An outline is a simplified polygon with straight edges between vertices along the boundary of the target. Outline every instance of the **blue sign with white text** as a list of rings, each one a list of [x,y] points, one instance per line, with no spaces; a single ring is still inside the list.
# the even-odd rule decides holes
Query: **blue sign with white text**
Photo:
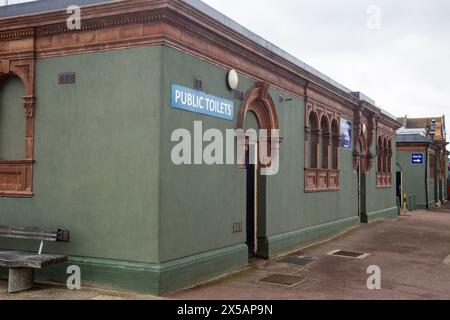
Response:
[[[172,108],[179,109],[227,120],[232,121],[234,120],[234,102],[199,91],[189,88],[174,84],[172,84],[171,99],[171,104]]]
[[[348,120],[344,119],[341,119],[341,126],[340,124],[341,132],[341,147],[347,149],[352,149],[352,122]]]
[[[424,154],[420,153],[415,153],[411,155],[411,160],[412,164],[417,165],[423,165],[424,163]]]

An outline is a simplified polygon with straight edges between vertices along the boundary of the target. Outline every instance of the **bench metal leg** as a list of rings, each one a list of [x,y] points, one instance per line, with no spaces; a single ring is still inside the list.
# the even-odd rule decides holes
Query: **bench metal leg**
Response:
[[[9,270],[8,293],[14,293],[29,290],[33,288],[34,280],[34,269],[30,268],[10,268]]]

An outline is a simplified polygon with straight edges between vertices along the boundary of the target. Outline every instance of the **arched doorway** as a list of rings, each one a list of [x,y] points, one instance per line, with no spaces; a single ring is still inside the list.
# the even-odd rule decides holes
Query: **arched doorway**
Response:
[[[249,258],[258,257],[269,257],[265,243],[267,237],[266,218],[266,209],[265,205],[266,197],[266,177],[262,173],[269,163],[261,158],[266,156],[270,159],[276,148],[274,142],[279,143],[279,136],[276,136],[278,141],[273,141],[272,131],[279,129],[277,115],[274,102],[268,92],[269,88],[269,83],[257,83],[256,87],[250,90],[247,94],[239,113],[237,129],[245,131],[245,165],[242,169],[246,169],[246,241],[249,252]],[[266,148],[265,152],[261,152],[262,150],[261,142],[265,142]],[[265,130],[266,134],[262,134],[259,130]]]
[[[365,162],[364,160],[366,148],[364,136],[363,138],[362,134],[358,145],[359,156],[358,157],[358,166],[357,170],[358,180],[358,214],[360,218],[360,223],[367,223],[368,221],[367,217],[366,198],[366,179]]]

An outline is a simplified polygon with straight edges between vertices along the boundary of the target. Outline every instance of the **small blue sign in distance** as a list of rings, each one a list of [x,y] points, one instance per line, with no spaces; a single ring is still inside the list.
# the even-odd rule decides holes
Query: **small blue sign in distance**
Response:
[[[226,120],[233,121],[234,119],[234,102],[223,98],[214,96],[206,93],[189,88],[174,84],[172,84],[171,93],[171,104],[172,108],[183,110]]]
[[[424,154],[422,153],[413,153],[411,156],[411,163],[414,165],[423,165],[424,163]]]

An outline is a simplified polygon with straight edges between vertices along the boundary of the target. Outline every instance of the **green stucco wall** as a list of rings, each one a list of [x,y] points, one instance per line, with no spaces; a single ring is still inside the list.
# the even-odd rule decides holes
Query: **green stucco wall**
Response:
[[[35,135],[34,197],[26,199],[16,198],[0,198],[1,224],[12,225],[55,227],[71,230],[71,241],[67,244],[46,244],[45,251],[76,256],[153,263],[159,262],[158,246],[159,174],[159,126],[161,69],[160,65],[161,51],[159,47],[145,48],[38,60],[36,68],[36,93],[37,97]],[[39,244],[19,241],[7,242],[0,238],[0,247],[36,250]],[[76,84],[58,85],[58,73],[76,71]],[[0,90],[7,96],[16,89],[6,85]]]
[[[12,77],[5,81],[0,88],[0,160],[20,160],[24,158],[25,154],[25,122],[24,103],[22,98],[24,95],[24,88],[20,79],[16,77]]]
[[[245,233],[232,234],[232,224],[238,222],[243,222],[245,231],[246,211],[245,207],[246,199],[245,172],[232,165],[196,166],[176,166],[170,163],[170,150],[177,143],[170,143],[171,132],[179,127],[193,131],[194,121],[203,121],[203,129],[216,128],[222,131],[235,128],[241,101],[235,100],[235,121],[231,122],[191,113],[170,108],[170,87],[173,83],[192,88],[194,78],[204,79],[204,91],[233,101],[233,92],[226,87],[227,70],[207,63],[194,57],[169,48],[164,48],[164,67],[161,148],[161,261],[167,261],[224,247],[245,243]],[[270,93],[276,105],[283,142],[280,151],[280,171],[277,175],[264,178],[266,187],[260,201],[263,212],[259,225],[260,233],[260,247],[264,247],[266,256],[273,256],[278,253],[335,234],[358,223],[357,202],[357,177],[352,168],[352,150],[340,149],[340,190],[332,192],[304,193],[304,101],[295,98],[280,104],[279,95],[286,96],[283,92],[271,88]],[[377,189],[375,180],[368,179],[367,190],[371,198],[369,207],[372,219],[397,216],[395,193],[395,185],[388,189]],[[254,87],[255,82],[240,75],[239,90],[245,92]]]
[[[171,48],[156,45],[152,47],[38,60],[36,75],[37,89],[34,196],[28,199],[0,198],[1,224],[66,228],[71,231],[71,242],[67,244],[48,244],[44,251],[71,255],[70,263],[82,266],[85,279],[106,284],[160,294],[185,287],[249,264],[246,244],[246,172],[235,165],[174,165],[171,160],[172,148],[178,143],[170,141],[173,130],[183,128],[193,132],[194,121],[202,121],[203,132],[211,128],[222,130],[235,129],[241,103],[226,86],[227,70]],[[283,142],[280,151],[280,170],[277,175],[261,178],[259,244],[264,256],[269,257],[334,235],[359,224],[357,197],[357,177],[352,168],[352,150],[340,149],[340,191],[304,193],[304,100],[295,98],[281,103],[279,97],[283,92],[273,88],[269,91],[276,105]],[[170,108],[171,84],[177,84],[192,88],[195,77],[204,80],[204,92],[235,101],[235,120],[228,121]],[[367,179],[367,206],[371,220],[395,216],[395,188],[376,189],[373,167]],[[47,269],[40,276],[65,281],[64,265]],[[77,84],[57,85],[58,73],[76,71]],[[0,247],[35,250],[35,246],[18,241],[8,242],[0,239]],[[239,90],[246,92],[255,86],[255,81],[240,75]],[[233,233],[234,223],[242,223],[242,233]]]
[[[426,167],[425,164],[421,165],[413,165],[411,162],[411,157],[413,153],[420,153],[420,151],[414,152],[410,152],[398,151],[397,156],[397,161],[400,165],[402,169],[402,177],[403,193],[407,193],[407,203],[413,202],[409,206],[408,204],[409,209],[424,209],[427,207],[426,202],[425,175],[425,170],[427,170],[428,179],[427,183],[428,189],[428,205],[432,208],[435,204],[435,190],[434,186],[430,185],[430,173],[430,166]],[[425,155],[425,146],[422,153]],[[428,164],[430,160],[430,156],[428,156]],[[412,200],[410,202],[410,196]]]
[[[396,195],[396,171],[395,173],[397,155],[395,146],[396,142],[395,135],[391,141],[393,148],[392,161],[391,165],[392,171],[392,183],[391,187],[378,188],[376,185],[376,179],[377,159],[374,159],[373,165],[370,171],[366,176],[366,207],[368,220],[372,221],[378,217],[393,218],[398,215],[398,211]],[[371,153],[376,156],[376,146],[374,142],[371,148]]]
[[[191,132],[193,139],[194,121],[203,121],[203,132],[211,128],[218,129],[225,134],[225,129],[235,129],[237,122],[224,120],[170,108],[171,84],[177,84],[192,88],[195,77],[204,80],[204,91],[208,93],[235,101],[235,120],[239,109],[239,101],[234,100],[233,92],[225,86],[226,70],[208,64],[198,59],[170,48],[164,47],[163,52],[163,80],[162,91],[163,95],[161,111],[161,172],[160,253],[161,261],[169,261],[217,249],[234,246],[246,242],[244,233],[233,234],[233,223],[242,221],[245,216],[246,199],[245,172],[237,169],[235,165],[185,165],[177,166],[172,163],[171,158],[172,149],[178,142],[171,142],[172,131],[182,128]],[[244,89],[250,89],[254,83],[241,79],[240,87]]]
[[[448,189],[450,185],[450,180],[448,166],[449,160],[447,157],[446,161],[445,174],[446,179],[445,180],[444,196],[447,201],[450,200],[449,198],[450,196],[450,191]]]

